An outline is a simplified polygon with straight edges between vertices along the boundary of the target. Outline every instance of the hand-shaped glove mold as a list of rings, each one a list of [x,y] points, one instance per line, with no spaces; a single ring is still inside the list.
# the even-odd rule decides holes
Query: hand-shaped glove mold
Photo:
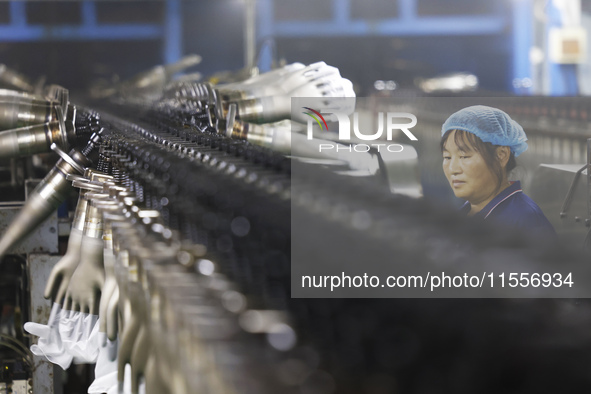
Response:
[[[78,265],[80,258],[80,254],[82,235],[82,231],[76,228],[72,228],[68,242],[67,252],[53,268],[49,277],[45,290],[44,297],[53,301],[59,304],[62,304],[71,278]]]
[[[103,243],[102,239],[83,235],[81,260],[72,277],[66,295],[66,300],[64,304],[64,309],[70,309],[74,311],[88,312],[92,315],[97,315],[101,291],[105,280],[105,276],[103,262]]]
[[[81,189],[74,216],[66,253],[54,267],[52,270],[45,289],[44,297],[62,305],[71,278],[79,263],[80,259],[81,246],[88,202],[83,195],[89,190],[96,189],[96,185],[78,185]]]
[[[82,248],[81,258],[78,266],[71,279],[66,295],[66,300],[64,304],[64,308],[76,311],[87,312],[93,315],[98,313],[100,294],[104,285],[105,277],[103,259],[103,252],[104,246],[102,238],[102,216],[96,207],[92,205],[93,199],[109,198],[107,194],[87,193],[83,197],[89,201],[87,209],[81,248]]]

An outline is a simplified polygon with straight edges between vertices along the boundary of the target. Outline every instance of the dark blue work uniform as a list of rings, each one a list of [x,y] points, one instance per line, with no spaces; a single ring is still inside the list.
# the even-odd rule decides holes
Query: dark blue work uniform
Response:
[[[518,230],[536,238],[551,239],[556,239],[557,236],[553,227],[536,203],[523,192],[519,181],[513,181],[510,186],[505,189],[495,197],[480,211],[473,216],[473,218],[489,221],[505,227]],[[459,211],[467,215],[470,210],[470,203],[466,202]]]

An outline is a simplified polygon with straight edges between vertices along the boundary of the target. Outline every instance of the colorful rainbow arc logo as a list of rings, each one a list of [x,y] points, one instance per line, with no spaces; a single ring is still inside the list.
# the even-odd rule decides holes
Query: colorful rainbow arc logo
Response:
[[[328,127],[326,122],[322,115],[317,111],[311,108],[307,107],[301,107],[312,112],[313,112],[313,114],[309,112],[302,112],[305,114],[311,117],[319,124],[320,128],[324,131],[322,124],[320,121],[314,114],[318,116],[322,121],[323,122],[325,127],[326,127],[326,131],[328,131]]]

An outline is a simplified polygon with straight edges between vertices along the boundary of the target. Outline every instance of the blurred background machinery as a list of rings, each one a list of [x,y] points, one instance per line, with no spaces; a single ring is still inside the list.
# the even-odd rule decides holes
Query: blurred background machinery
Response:
[[[294,299],[290,297],[290,219],[293,214],[314,224],[317,232],[308,236],[336,246],[342,237],[437,266],[461,241],[486,239],[513,262],[587,259],[578,252],[589,244],[589,127],[591,76],[588,52],[589,5],[583,1],[509,0],[505,1],[365,0],[246,0],[198,1],[165,0],[159,1],[0,1],[0,97],[4,145],[0,144],[0,251],[6,255],[0,264],[0,393],[75,393],[112,391],[94,378],[114,375],[115,390],[160,393],[226,392],[366,393],[581,392],[574,388],[589,387],[589,304],[587,300],[473,300]],[[470,226],[442,211],[439,204],[458,204],[441,174],[439,144],[441,122],[451,113],[478,100],[503,109],[525,127],[531,147],[517,169],[525,191],[539,203],[566,247],[543,254],[529,250],[527,240],[493,235],[492,229],[470,234]],[[382,97],[428,120],[417,126],[418,141],[399,140],[411,154],[402,157],[371,152],[355,163],[346,156],[312,156],[293,125],[275,122],[290,118],[289,98],[298,96],[369,97],[358,109],[363,124],[374,130],[377,113],[388,110]],[[52,325],[34,328],[35,336],[23,331],[24,322],[64,322],[75,317],[69,311],[102,315],[100,354],[52,348]],[[371,225],[362,235],[342,223],[357,210],[403,225],[391,228],[393,239],[404,230],[416,235],[401,249]],[[325,74],[292,86],[281,77],[304,69]],[[81,270],[68,287],[66,259],[76,247]],[[97,362],[103,370],[73,364],[66,373],[37,355],[41,353],[63,367],[80,361]],[[306,178],[295,193],[289,178],[294,168]],[[325,204],[341,207],[337,219],[320,214]],[[104,258],[97,272],[93,250]],[[61,304],[58,312],[42,295]],[[486,247],[472,258],[485,259]]]

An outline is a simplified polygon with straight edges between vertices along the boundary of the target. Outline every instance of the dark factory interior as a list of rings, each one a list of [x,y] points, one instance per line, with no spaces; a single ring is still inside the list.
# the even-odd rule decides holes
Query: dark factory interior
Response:
[[[591,1],[573,0],[0,0],[0,394],[261,394],[500,394],[586,393],[591,389],[591,114]]]

